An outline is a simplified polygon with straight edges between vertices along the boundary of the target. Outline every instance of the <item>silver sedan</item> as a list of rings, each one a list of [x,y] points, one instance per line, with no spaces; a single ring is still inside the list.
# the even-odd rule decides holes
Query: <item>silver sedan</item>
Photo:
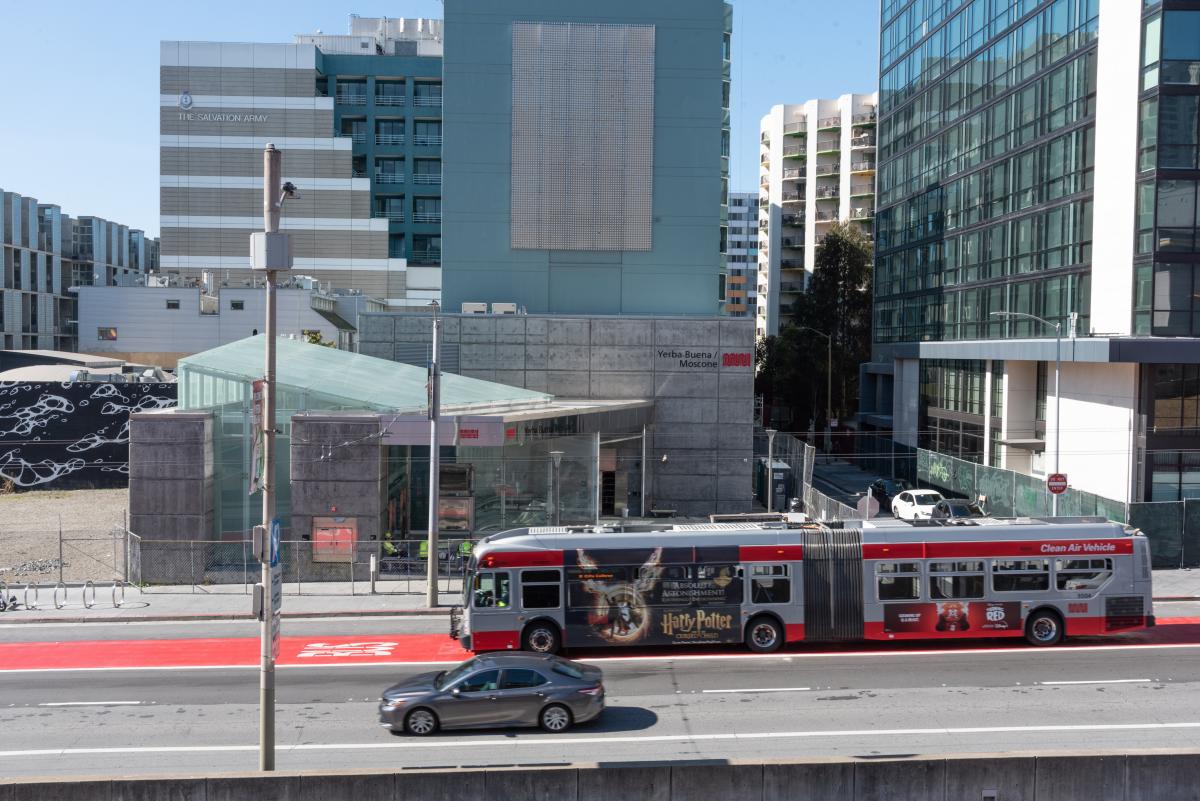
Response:
[[[440,729],[483,728],[538,726],[549,732],[563,732],[575,724],[593,720],[603,711],[605,693],[600,669],[550,655],[531,655],[516,653],[499,653],[478,656],[449,670],[416,675],[385,690],[379,706],[380,723],[394,734],[429,735]]]

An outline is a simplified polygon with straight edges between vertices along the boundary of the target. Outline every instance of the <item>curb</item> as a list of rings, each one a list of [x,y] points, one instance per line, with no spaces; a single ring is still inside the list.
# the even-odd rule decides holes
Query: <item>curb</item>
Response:
[[[1151,598],[1155,602],[1181,602],[1200,601],[1200,596],[1165,596],[1163,597],[1157,597]]]
[[[215,613],[213,614],[171,615],[112,616],[97,617],[93,616],[59,617],[5,617],[0,624],[63,623],[109,623],[156,622],[231,621],[258,620],[255,616],[249,613]],[[382,610],[305,612],[301,613],[282,613],[281,618],[288,619],[360,618],[383,617],[441,617],[449,614],[450,607],[444,607],[432,610]]]

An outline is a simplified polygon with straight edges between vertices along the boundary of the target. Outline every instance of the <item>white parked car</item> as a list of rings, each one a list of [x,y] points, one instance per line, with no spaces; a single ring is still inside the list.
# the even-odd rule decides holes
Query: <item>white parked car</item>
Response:
[[[915,489],[903,491],[892,500],[892,512],[895,517],[906,520],[929,519],[937,503],[944,499],[937,491],[925,489]]]

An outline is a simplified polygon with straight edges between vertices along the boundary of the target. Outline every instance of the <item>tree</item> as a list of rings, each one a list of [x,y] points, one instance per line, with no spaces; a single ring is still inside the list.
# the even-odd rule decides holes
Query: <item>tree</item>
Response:
[[[806,327],[831,335],[833,356],[832,417],[844,417],[857,408],[859,365],[870,360],[872,299],[871,284],[873,255],[871,246],[858,226],[847,223],[836,223],[819,242],[814,262],[814,272],[805,293],[794,303],[791,311],[794,325],[802,329]],[[825,339],[804,331],[810,339],[810,347],[823,345]],[[819,360],[824,368],[825,360],[823,353]],[[820,409],[825,405],[822,397]]]
[[[756,354],[756,392],[764,397],[764,425],[806,431],[811,419],[819,429],[826,419],[827,347],[823,333],[832,336],[832,417],[845,417],[857,408],[858,366],[870,358],[870,343],[872,250],[870,244],[855,225],[840,223],[833,226],[818,245],[812,277],[806,289],[790,310],[790,320],[782,324],[779,334],[759,341]]]
[[[306,329],[302,331],[302,335],[307,343],[329,347],[336,347],[336,342],[324,340],[320,330],[316,329]]]

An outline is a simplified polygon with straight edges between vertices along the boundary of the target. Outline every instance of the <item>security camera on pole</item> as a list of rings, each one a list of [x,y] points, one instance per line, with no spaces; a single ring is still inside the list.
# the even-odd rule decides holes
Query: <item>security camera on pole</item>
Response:
[[[262,561],[262,582],[256,587],[255,609],[261,623],[260,710],[260,770],[274,771],[275,660],[278,653],[282,570],[279,557],[280,524],[275,517],[275,433],[277,399],[275,374],[276,364],[276,295],[277,273],[292,268],[291,244],[287,234],[278,233],[282,201],[299,194],[291,183],[282,183],[281,152],[268,142],[264,151],[264,232],[251,234],[250,253],[252,270],[264,272],[266,278],[265,371],[261,384],[262,412],[257,422],[262,426],[261,476],[252,476],[251,493],[260,486],[263,494],[262,525],[254,528],[255,555]]]

